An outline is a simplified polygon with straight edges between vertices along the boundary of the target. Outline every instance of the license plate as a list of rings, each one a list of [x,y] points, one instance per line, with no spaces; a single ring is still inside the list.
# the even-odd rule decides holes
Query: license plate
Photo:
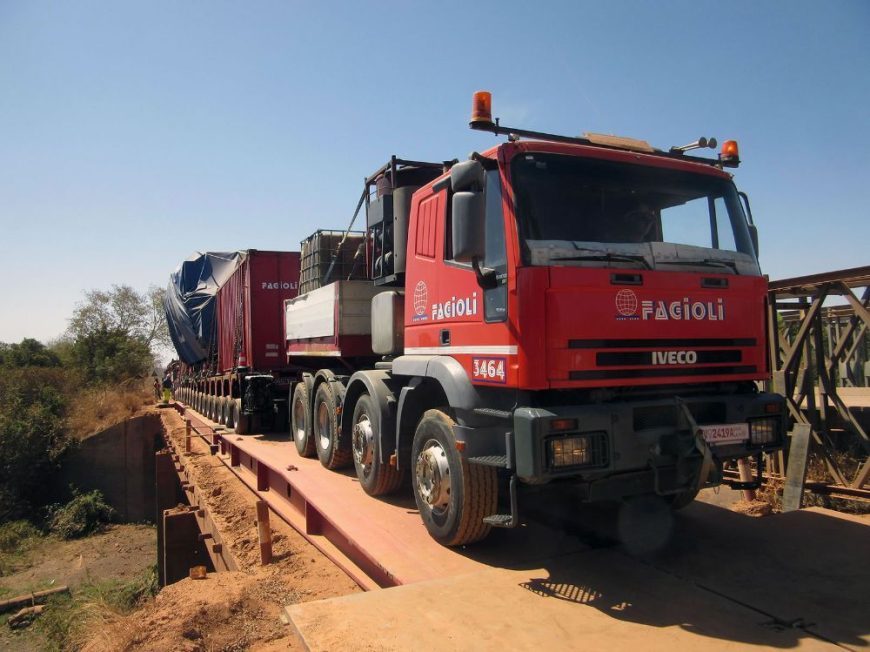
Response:
[[[700,426],[704,438],[707,443],[713,445],[741,442],[749,439],[749,427],[747,423],[738,423],[736,424],[728,424],[708,425]]]

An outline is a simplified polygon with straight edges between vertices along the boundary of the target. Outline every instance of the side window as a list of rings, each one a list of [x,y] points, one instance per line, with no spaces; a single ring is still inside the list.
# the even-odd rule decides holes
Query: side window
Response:
[[[422,201],[420,205],[418,222],[415,243],[415,254],[428,258],[434,258],[436,249],[436,230],[439,204],[443,193],[439,193],[428,198]]]
[[[487,322],[505,321],[507,317],[507,263],[504,219],[500,178],[497,170],[487,171],[486,200],[486,221],[485,230],[486,234],[485,253],[483,266],[495,270],[497,275],[498,283],[496,287],[484,291],[484,315]]]
[[[507,261],[501,186],[499,173],[496,169],[486,172],[485,205],[485,245],[484,260],[480,263],[484,267],[494,269],[497,275],[498,285],[483,292],[484,302],[484,317],[486,322],[497,322],[507,320]],[[452,238],[450,201],[448,200],[445,234],[445,260],[470,269],[470,265],[454,262],[452,256]]]

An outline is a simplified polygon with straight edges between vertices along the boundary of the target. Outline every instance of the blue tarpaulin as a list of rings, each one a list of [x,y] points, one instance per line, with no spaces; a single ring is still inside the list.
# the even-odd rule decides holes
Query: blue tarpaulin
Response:
[[[169,331],[180,360],[188,364],[195,364],[204,360],[217,350],[216,294],[219,288],[228,280],[245,256],[245,252],[196,252],[186,260],[171,274],[164,304]]]

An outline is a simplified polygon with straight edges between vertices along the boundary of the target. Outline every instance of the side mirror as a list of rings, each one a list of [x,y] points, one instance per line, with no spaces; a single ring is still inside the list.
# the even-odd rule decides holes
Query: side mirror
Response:
[[[485,252],[485,205],[483,192],[462,191],[453,193],[452,204],[452,237],[453,257],[457,262],[466,263],[472,263],[476,259],[482,259]]]
[[[754,222],[748,195],[744,192],[740,191],[738,195],[743,205],[746,215],[748,219],[747,224],[749,231],[751,241],[757,258],[759,257],[759,245],[757,228]]]
[[[759,246],[758,233],[757,228],[755,224],[750,224],[748,225],[750,237],[757,259],[759,256]]]
[[[468,160],[454,165],[450,170],[450,176],[451,188],[454,193],[469,191],[475,191],[479,192],[483,190],[485,186],[485,170],[482,164],[476,160]]]

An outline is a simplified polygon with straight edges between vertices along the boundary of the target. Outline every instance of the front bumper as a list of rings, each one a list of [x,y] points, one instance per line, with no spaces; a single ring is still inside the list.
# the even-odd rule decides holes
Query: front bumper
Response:
[[[539,484],[560,479],[572,479],[596,482],[622,474],[651,473],[660,479],[673,474],[672,491],[680,488],[701,460],[695,437],[696,427],[705,425],[749,423],[753,439],[709,446],[715,461],[721,467],[721,462],[781,449],[784,441],[786,424],[784,400],[776,394],[753,393],[733,395],[697,396],[691,398],[626,401],[591,405],[538,408],[524,407],[515,409],[513,419],[514,464],[517,477],[526,483]],[[573,460],[564,454],[565,447],[552,443],[570,439],[570,447],[579,452]],[[587,440],[581,446],[577,438]]]

